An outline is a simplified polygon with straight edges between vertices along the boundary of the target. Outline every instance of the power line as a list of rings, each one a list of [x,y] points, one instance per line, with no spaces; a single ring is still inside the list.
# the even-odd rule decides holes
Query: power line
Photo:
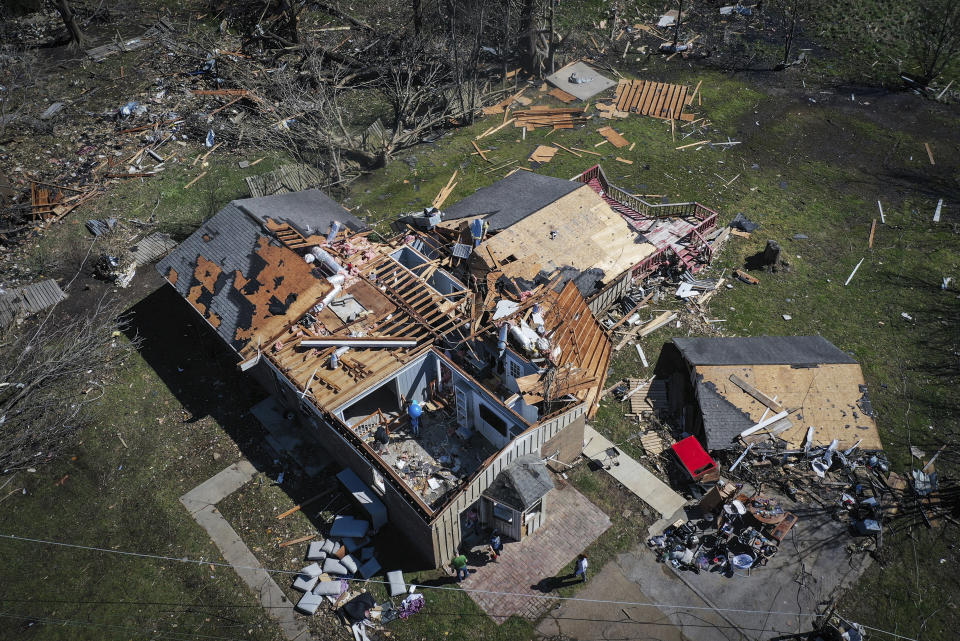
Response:
[[[779,615],[816,618],[818,615],[812,613],[734,608],[724,608],[683,604],[671,604],[652,602],[621,601],[545,594],[536,594],[486,590],[472,588],[411,584],[423,589],[455,591],[500,596],[509,596],[558,601],[566,601],[624,606],[653,607],[680,610],[724,612],[742,614],[756,614]],[[209,565],[237,569],[258,570],[273,574],[300,575],[299,571],[235,565],[227,563],[120,550],[26,537],[0,533],[0,538],[24,542],[64,547],[98,552],[200,565]],[[388,581],[369,579],[346,578],[347,582],[389,585]],[[917,641],[916,639],[873,627],[869,629],[908,641]]]

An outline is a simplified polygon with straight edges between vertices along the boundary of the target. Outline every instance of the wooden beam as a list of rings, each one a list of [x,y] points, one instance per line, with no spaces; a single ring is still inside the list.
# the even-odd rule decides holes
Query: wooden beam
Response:
[[[770,409],[778,413],[783,411],[783,405],[772,398],[761,392],[756,388],[735,374],[731,374],[729,380],[739,387],[745,392]]]

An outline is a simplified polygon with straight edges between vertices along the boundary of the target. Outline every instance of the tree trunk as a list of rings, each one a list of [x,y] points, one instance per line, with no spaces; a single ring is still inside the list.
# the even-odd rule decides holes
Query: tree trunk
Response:
[[[53,4],[61,16],[65,26],[69,33],[71,38],[71,46],[77,49],[83,49],[86,43],[86,39],[76,22],[75,17],[69,4],[68,0],[53,0]]]
[[[413,23],[415,36],[419,37],[421,35],[423,26],[423,13],[422,0],[412,0]]]
[[[537,30],[535,24],[535,18],[536,0],[524,0],[522,5],[519,22],[520,37],[523,44],[522,63],[525,70],[533,76],[537,76],[539,71],[537,61]]]
[[[683,18],[683,0],[678,0],[678,14],[676,22],[675,32],[673,42],[674,51],[676,51],[676,47],[678,44],[679,36]]]

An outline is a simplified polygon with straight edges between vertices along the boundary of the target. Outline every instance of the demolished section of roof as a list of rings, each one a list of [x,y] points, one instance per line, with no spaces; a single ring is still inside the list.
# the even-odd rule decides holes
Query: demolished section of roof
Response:
[[[483,493],[486,497],[500,503],[505,504],[518,511],[523,511],[533,506],[555,486],[545,465],[537,455],[529,454],[518,458],[504,470],[500,472],[494,481]]]
[[[543,209],[581,186],[579,183],[524,171],[519,171],[487,187],[481,188],[471,195],[443,210],[444,220],[453,220],[477,216],[483,216],[491,231],[500,231]]]
[[[598,282],[605,284],[656,251],[655,246],[647,242],[588,185],[581,186],[512,225],[507,232],[489,236],[474,252],[473,264],[488,270],[499,269],[508,277],[532,282],[541,272],[551,275],[559,269],[570,275],[591,271],[595,278],[582,284],[589,296]]]
[[[304,191],[237,200],[230,204],[236,206],[264,224],[270,219],[277,222],[286,223],[296,228],[302,235],[309,236],[313,234],[326,235],[331,222],[338,221],[357,233],[367,228],[365,223],[351,214],[334,200],[318,189],[309,189]]]
[[[331,288],[325,277],[310,266],[296,253],[265,233],[260,223],[238,207],[238,202],[231,203],[204,224],[169,255],[157,264],[158,271],[202,315],[229,346],[238,351],[259,337],[264,344],[283,327],[286,314],[301,315]]]
[[[761,336],[757,337],[690,338],[673,338],[674,343],[688,362],[693,365],[740,365],[749,364],[758,365],[786,364],[800,367],[821,364],[856,364],[857,361],[821,336],[789,336],[783,337]]]

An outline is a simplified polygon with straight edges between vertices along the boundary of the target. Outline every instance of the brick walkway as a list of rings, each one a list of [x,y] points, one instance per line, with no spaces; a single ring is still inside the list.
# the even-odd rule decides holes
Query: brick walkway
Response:
[[[460,584],[466,589],[510,592],[516,595],[499,595],[468,592],[469,596],[498,624],[513,615],[535,619],[557,602],[539,598],[543,593],[532,587],[545,578],[553,577],[611,525],[608,516],[571,486],[551,490],[546,500],[547,521],[538,531],[519,542],[505,542],[504,551],[498,562],[471,569],[471,575]]]

